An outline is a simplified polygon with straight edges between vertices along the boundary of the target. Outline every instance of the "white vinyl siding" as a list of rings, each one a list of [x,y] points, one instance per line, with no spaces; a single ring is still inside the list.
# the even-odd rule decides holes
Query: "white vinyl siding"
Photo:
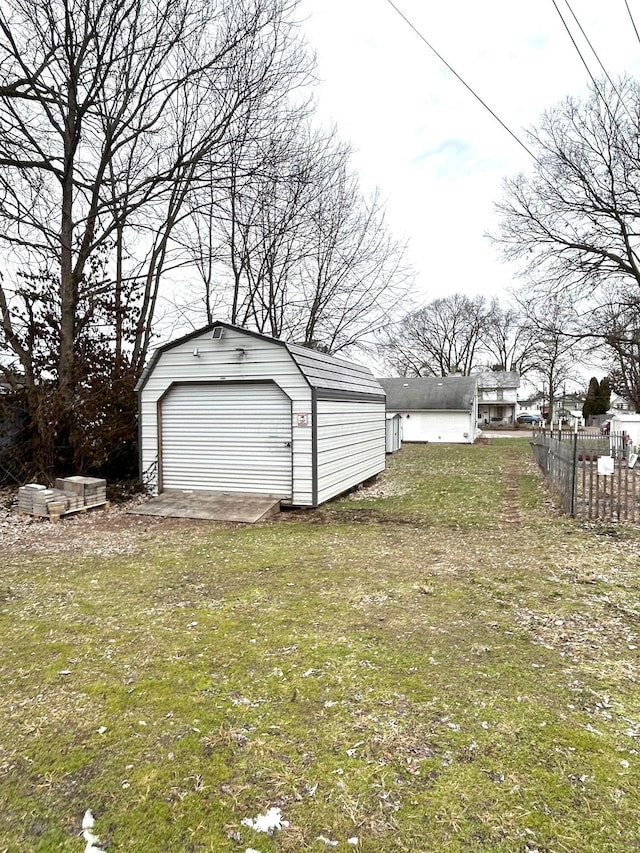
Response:
[[[183,384],[173,386],[161,402],[161,425],[162,439],[161,472],[163,490],[178,489],[211,490],[238,493],[266,494],[288,499],[292,497],[291,402],[274,383],[243,383]]]
[[[142,480],[152,492],[173,488],[285,494],[293,506],[313,506],[335,496],[385,469],[385,412],[383,391],[367,368],[282,342],[220,323],[222,335],[214,339],[210,327],[158,350],[138,385],[139,399]],[[288,416],[286,430],[283,422],[274,433],[262,415],[280,408],[276,400],[286,401]],[[264,435],[274,435],[279,448],[290,442],[287,473],[274,455],[274,446],[264,445]],[[215,389],[231,389],[226,397]],[[261,397],[269,383],[268,399]],[[276,471],[267,472],[273,462]]]
[[[141,475],[143,481],[154,494],[158,489],[159,437],[160,424],[158,413],[161,398],[173,384],[189,382],[221,382],[273,380],[292,401],[293,415],[293,504],[303,506],[312,504],[312,428],[296,428],[298,413],[311,413],[311,389],[284,347],[267,340],[245,335],[241,332],[226,328],[221,339],[213,340],[209,330],[162,352],[145,382],[140,399]]]
[[[385,468],[385,425],[384,400],[378,402],[336,401],[319,401],[317,405],[317,461],[318,491],[317,502],[321,503],[376,475]]]

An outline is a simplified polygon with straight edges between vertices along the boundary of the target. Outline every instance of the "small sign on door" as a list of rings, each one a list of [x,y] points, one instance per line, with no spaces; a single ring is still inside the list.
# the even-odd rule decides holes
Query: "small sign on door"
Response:
[[[310,417],[308,413],[297,413],[297,427],[310,427]]]

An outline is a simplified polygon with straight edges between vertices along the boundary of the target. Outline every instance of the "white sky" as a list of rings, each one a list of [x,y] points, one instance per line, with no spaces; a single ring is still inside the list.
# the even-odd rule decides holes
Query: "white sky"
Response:
[[[483,235],[496,227],[493,204],[501,198],[501,179],[530,169],[529,156],[436,57],[386,0],[302,0],[305,32],[318,57],[320,84],[316,92],[322,119],[336,121],[340,135],[356,148],[354,163],[365,190],[380,186],[394,234],[410,239],[410,258],[417,272],[416,302],[420,304],[457,291],[501,296],[513,284],[515,269],[501,261],[499,252]],[[394,0],[396,6],[514,133],[524,140],[522,129],[537,124],[542,112],[570,95],[585,95],[588,75],[551,0]],[[623,0],[570,0],[571,6],[609,75],[640,74],[640,46]],[[595,77],[602,72],[563,0],[556,1]],[[627,1],[640,29],[640,0]]]

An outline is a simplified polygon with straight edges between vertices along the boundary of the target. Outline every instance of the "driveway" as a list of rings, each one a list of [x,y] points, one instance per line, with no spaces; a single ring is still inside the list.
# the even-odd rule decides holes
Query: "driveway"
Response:
[[[524,427],[522,426],[517,429],[507,430],[497,430],[483,429],[478,431],[481,435],[487,438],[529,438],[532,433],[532,429],[529,427]]]

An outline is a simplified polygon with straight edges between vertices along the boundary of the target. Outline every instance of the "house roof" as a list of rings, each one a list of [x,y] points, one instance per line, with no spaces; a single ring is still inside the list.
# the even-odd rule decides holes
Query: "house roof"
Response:
[[[469,411],[474,406],[477,388],[477,376],[454,376],[456,377],[384,378],[378,380],[387,395],[387,410],[392,411],[447,410]]]
[[[210,325],[168,343],[156,349],[137,383],[136,390],[141,392],[162,354],[189,341],[211,333],[215,327],[222,327],[258,340],[265,341],[286,349],[294,362],[310,386],[333,396],[358,394],[373,398],[384,399],[384,391],[369,369],[362,365],[298,345],[288,343],[284,341],[223,322],[217,321]]]
[[[473,375],[477,376],[478,388],[485,390],[501,388],[503,389],[510,388],[517,389],[520,385],[520,374],[516,371],[484,371]]]

